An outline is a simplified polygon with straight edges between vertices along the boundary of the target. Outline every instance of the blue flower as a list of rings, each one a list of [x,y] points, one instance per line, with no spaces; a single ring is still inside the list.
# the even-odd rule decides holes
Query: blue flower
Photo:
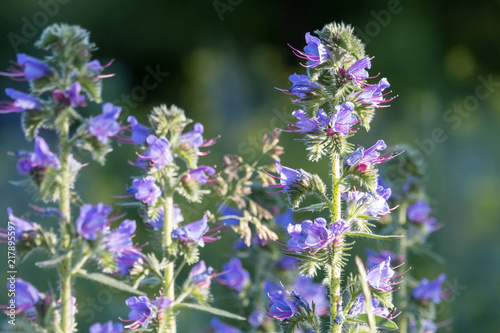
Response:
[[[377,188],[377,193],[373,193],[354,191],[350,191],[346,193],[342,194],[342,198],[347,201],[350,211],[357,211],[357,215],[364,215],[374,217],[387,214],[391,211],[386,201],[391,197],[391,192],[390,188],[383,188],[380,184]]]
[[[40,302],[41,298],[40,292],[31,284],[27,282],[20,278],[16,278],[14,284],[15,282],[15,287],[13,288],[10,285],[12,280],[8,280],[7,285],[7,289],[16,289],[15,297],[16,313],[26,313],[30,315],[34,315],[36,311],[35,305]]]
[[[326,61],[331,55],[330,51],[326,46],[322,44],[319,38],[313,36],[308,32],[305,36],[305,41],[306,39],[307,46],[304,47],[304,51],[300,51],[292,47],[294,54],[303,59],[307,60],[307,67],[314,67]]]
[[[332,231],[332,225],[328,230],[326,227],[326,220],[323,218],[316,218],[313,223],[311,220],[305,220],[300,224],[292,224],[288,225],[287,230],[291,237],[287,244],[290,248],[297,252],[309,249],[320,249],[332,242],[336,235]]]
[[[155,231],[164,227],[164,207],[162,206],[158,209],[158,212],[157,217],[147,222],[146,223],[147,226],[153,227]],[[181,211],[177,204],[174,204],[173,209],[173,216],[174,228],[176,228],[178,224],[184,221],[184,219]]]
[[[23,239],[27,233],[34,230],[34,228],[33,224],[21,218],[17,217],[13,215],[13,210],[9,207],[8,206],[7,210],[9,217],[9,222],[12,222],[15,226],[15,236],[16,240]],[[4,236],[7,237],[7,235]]]
[[[282,256],[276,263],[276,267],[281,270],[292,270],[297,268],[298,266],[298,259],[294,257],[288,256],[284,255],[286,256]]]
[[[205,214],[202,219],[198,221],[189,224],[183,227],[178,228],[173,230],[171,237],[175,239],[179,239],[181,243],[185,244],[188,243],[196,243],[200,246],[204,248],[205,242],[212,242],[218,239],[211,236],[204,236],[209,230],[208,223],[208,219]]]
[[[270,292],[266,295],[270,298],[268,315],[272,318],[278,319],[282,321],[283,320],[293,317],[296,313],[298,309],[297,308],[297,304],[293,301],[285,297],[285,294],[280,290],[276,290],[278,291]]]
[[[441,274],[437,279],[433,281],[429,281],[429,280],[425,278],[421,280],[417,287],[416,286],[412,292],[412,296],[417,299],[422,300],[429,300],[435,303],[440,303],[442,297],[442,293],[441,288],[443,283],[446,278],[446,274]]]
[[[138,297],[131,297],[127,299],[125,303],[131,310],[128,315],[129,321],[133,321],[133,323],[129,325],[125,326],[125,328],[136,329],[140,327],[147,328],[151,320],[156,318],[158,313],[161,310],[168,308],[172,302],[166,297],[158,297],[155,301],[151,302],[146,296],[140,296]]]
[[[151,160],[151,164],[160,170],[173,161],[173,157],[170,151],[170,145],[169,141],[165,138],[158,138],[153,135],[149,135],[146,140],[147,144],[149,145],[149,149],[142,155],[137,155],[143,159],[147,159]]]
[[[127,118],[127,122],[129,122],[131,127],[132,132],[131,139],[134,145],[142,144],[142,143],[146,142],[148,135],[149,131],[148,127],[144,125],[139,123],[135,117],[131,115]]]
[[[91,326],[89,330],[89,333],[120,333],[124,330],[122,324],[118,323],[115,324],[111,321],[108,322],[104,324],[96,323]]]
[[[347,77],[361,84],[362,85],[364,85],[363,81],[368,78],[369,78],[369,73],[365,70],[371,68],[371,63],[370,58],[366,57],[357,61],[348,69],[347,70]]]
[[[209,166],[201,166],[196,169],[190,170],[187,174],[183,176],[182,180],[186,182],[191,180],[191,179],[195,181],[200,185],[204,185],[211,182],[210,181],[209,176],[215,174],[215,169]]]
[[[24,79],[29,80],[38,79],[47,76],[52,75],[54,72],[46,63],[40,60],[22,53],[17,53],[17,61],[15,64],[19,68],[11,68],[9,73],[1,72],[0,71],[0,75],[11,77],[24,77]]]
[[[121,111],[121,107],[115,106],[111,103],[105,103],[102,108],[103,113],[95,117],[89,121],[88,129],[89,133],[97,138],[101,143],[106,144],[110,137],[117,135],[120,131],[121,127],[117,120]]]
[[[3,101],[0,102],[0,113],[22,112],[28,110],[38,109],[41,110],[43,106],[39,103],[37,98],[28,94],[15,90],[16,89],[7,88],[5,91],[8,96],[15,100],[13,101],[15,102]]]
[[[278,89],[288,95],[295,95],[301,99],[307,97],[307,95],[313,93],[317,90],[322,88],[315,82],[310,82],[307,75],[300,75],[294,74],[289,76],[289,80],[292,82],[292,86],[288,89]]]
[[[235,327],[232,326],[225,323],[218,319],[218,318],[215,317],[210,320],[210,324],[215,331],[213,332],[216,333],[240,333],[241,331]]]
[[[374,288],[379,290],[388,291],[392,290],[392,286],[401,282],[402,280],[395,282],[391,282],[390,279],[395,278],[402,275],[394,276],[395,272],[390,266],[391,262],[391,258],[389,257],[384,261],[370,269],[367,274],[367,281],[370,286]]]
[[[60,162],[56,155],[51,152],[47,144],[44,139],[40,137],[35,137],[35,149],[34,153],[30,152],[17,152],[16,155],[20,158],[17,163],[17,168],[20,174],[29,174],[37,170],[41,170],[49,166],[55,169],[59,169],[60,165]]]
[[[312,301],[315,305],[315,312],[320,316],[326,314],[330,308],[329,301],[327,297],[327,290],[322,284],[318,283],[314,283],[312,278],[300,275],[295,279],[292,289],[296,290],[300,290],[300,293],[312,308]]]
[[[96,207],[89,204],[84,204],[80,209],[80,214],[76,221],[77,233],[87,240],[96,240],[99,232],[103,231],[106,226],[107,226],[108,222],[107,218],[112,209],[109,205],[99,203]]]
[[[132,238],[136,230],[136,222],[133,220],[124,220],[117,229],[114,230],[110,233],[105,236],[103,241],[104,243],[104,247],[110,251],[116,253],[120,253],[125,250],[133,246]]]
[[[366,313],[365,304],[365,299],[363,295],[359,295],[354,302],[351,307],[348,314],[354,317],[357,317],[362,314]],[[372,297],[372,306],[373,314],[379,316],[384,317],[388,317],[390,314],[389,310],[382,305],[380,301],[376,297]]]
[[[332,132],[338,133],[342,136],[345,136],[352,132],[351,127],[358,122],[357,118],[351,113],[354,111],[354,104],[350,102],[347,102],[342,105],[335,106],[336,111],[331,118],[331,122],[332,126],[331,129],[332,133],[326,133],[330,135],[334,133]]]
[[[388,161],[398,155],[394,154],[391,154],[392,149],[384,154],[381,154],[377,151],[383,150],[387,148],[387,146],[383,140],[378,140],[375,145],[366,150],[362,147],[357,148],[354,152],[347,157],[344,164],[348,167],[354,166],[358,172],[364,172],[370,169],[371,165],[383,163]]]
[[[278,161],[276,161],[277,169],[277,173],[281,176],[275,178],[280,179],[280,184],[270,184],[269,187],[272,188],[283,188],[282,193],[286,193],[290,186],[295,183],[299,183],[301,179],[305,176],[305,172],[301,170],[302,169],[297,170],[280,165],[282,164]]]
[[[393,100],[395,98],[391,98],[386,100],[384,99],[385,95],[389,94],[391,92],[384,94],[383,90],[390,87],[390,85],[386,78],[382,78],[378,84],[365,86],[362,92],[355,97],[355,101],[359,103],[365,104],[370,107],[380,107],[382,103],[387,103]]]
[[[242,291],[244,287],[248,284],[249,280],[249,273],[242,266],[241,261],[237,258],[231,258],[229,262],[223,265],[223,271],[218,279],[219,283],[220,283],[238,291]]]
[[[275,223],[279,225],[286,228],[289,224],[294,224],[293,211],[294,210],[287,208],[285,212],[282,214],[275,217]]]
[[[137,200],[141,200],[144,203],[151,205],[153,205],[156,200],[161,196],[161,191],[159,187],[155,184],[155,180],[152,176],[148,176],[143,179],[134,179],[131,187],[127,189],[127,192],[133,194]]]
[[[417,200],[414,204],[408,207],[407,214],[408,219],[413,222],[420,223],[425,223],[429,218],[430,213],[431,215],[431,209],[428,203],[422,200]]]
[[[237,217],[243,217],[242,213],[241,211],[231,207],[227,205],[223,205],[221,204],[217,206],[220,213],[223,217],[223,221],[225,225],[239,225],[240,221],[240,219],[236,218]],[[229,216],[235,216],[235,217],[225,218]]]
[[[71,88],[65,91],[65,94],[59,90],[55,90],[53,93],[53,97],[61,103],[66,107],[71,106],[75,107],[82,106],[86,106],[85,100],[85,96],[80,94],[82,88],[80,82],[76,81]]]
[[[182,143],[186,143],[190,146],[197,152],[199,152],[199,147],[203,146],[204,142],[203,136],[204,128],[202,124],[200,123],[195,123],[194,125],[194,129],[191,131],[182,134],[179,138],[179,142]]]
[[[386,250],[383,250],[379,253],[376,252],[366,248],[365,253],[367,256],[367,260],[366,264],[369,269],[370,269],[379,264],[391,258],[396,258],[396,255],[390,251]],[[395,264],[392,260],[391,265]]]
[[[144,264],[143,254],[139,250],[133,247],[123,251],[115,258],[117,263],[117,272],[120,273],[120,276],[123,276],[130,271],[131,268],[136,264],[140,265]]]
[[[211,283],[211,280],[213,271],[213,267],[206,267],[204,260],[200,260],[191,270],[188,277],[188,280],[195,285],[198,289],[205,289],[209,287]]]

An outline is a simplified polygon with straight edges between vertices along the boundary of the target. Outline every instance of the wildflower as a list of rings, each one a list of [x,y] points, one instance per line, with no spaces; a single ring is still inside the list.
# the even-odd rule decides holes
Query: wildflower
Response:
[[[441,288],[443,283],[446,278],[446,274],[441,274],[437,279],[433,281],[429,281],[429,280],[425,278],[421,280],[419,284],[414,289],[412,292],[412,296],[417,299],[422,300],[429,300],[435,303],[440,303],[442,297],[442,293]]]
[[[365,300],[364,295],[359,295],[354,302],[351,307],[348,314],[354,317],[357,317],[362,314],[366,313],[365,304]],[[382,305],[379,299],[372,297],[372,308],[373,314],[379,316],[384,317],[388,317],[390,314],[389,310]]]
[[[348,206],[353,207],[356,212],[360,215],[364,215],[368,216],[375,217],[389,213],[390,209],[387,202],[391,194],[390,188],[384,188],[379,185],[375,194],[366,192],[352,191],[342,194],[342,198],[347,201]]]
[[[66,107],[71,106],[75,107],[82,106],[86,106],[85,100],[85,96],[80,94],[82,88],[80,82],[76,81],[71,88],[65,91],[65,94],[59,90],[55,90],[53,93],[54,100],[55,99],[61,103]]]
[[[22,112],[28,110],[38,109],[42,110],[42,105],[39,103],[37,98],[28,94],[15,90],[16,89],[7,88],[5,91],[8,96],[12,98],[15,102],[0,101],[0,113]]]
[[[287,208],[285,212],[282,214],[275,217],[275,223],[279,225],[286,228],[289,224],[294,223],[293,214],[293,210],[288,208]]]
[[[327,134],[331,135],[334,133],[338,133],[342,136],[345,136],[351,132],[352,132],[351,127],[358,122],[356,117],[352,113],[354,110],[354,104],[350,102],[347,102],[342,105],[335,106],[336,111],[331,118],[331,122],[332,126],[330,131],[327,130]]]
[[[9,222],[12,222],[15,226],[15,236],[16,240],[23,239],[26,237],[29,232],[34,230],[34,228],[33,224],[21,218],[17,217],[13,215],[13,210],[9,207],[8,206],[7,210],[9,217]]]
[[[304,48],[304,52],[291,48],[294,50],[294,54],[303,59],[307,60],[307,67],[314,67],[326,61],[331,55],[329,49],[324,45],[321,42],[318,37],[312,36],[309,32],[305,34],[305,39],[307,44]]]
[[[292,132],[305,133],[314,133],[319,131],[320,129],[328,126],[331,120],[330,117],[328,117],[323,109],[318,110],[318,117],[307,118],[307,117],[304,111],[299,109],[293,112],[291,114],[299,120],[295,123],[290,123],[298,129],[289,129],[288,131]]]
[[[327,298],[327,291],[325,287],[319,283],[314,283],[312,278],[300,275],[295,279],[292,289],[296,290],[300,290],[300,293],[311,307],[313,301],[315,305],[315,313],[321,316],[327,313],[330,307],[329,301]]]
[[[147,222],[147,226],[153,227],[155,231],[164,227],[164,207],[162,206],[158,209],[158,213],[157,216],[153,219]],[[181,211],[178,205],[174,204],[173,209],[173,219],[174,227],[176,228],[178,224],[184,221],[184,219]]]
[[[184,133],[180,136],[179,141],[181,143],[186,143],[190,146],[197,152],[199,152],[199,147],[203,146],[204,142],[203,136],[204,128],[202,124],[200,123],[195,123],[194,125],[194,129],[191,131]]]
[[[111,321],[108,322],[104,324],[96,323],[91,326],[89,330],[89,333],[120,333],[124,330],[122,324],[117,323],[115,324]]]
[[[212,267],[206,267],[204,260],[200,260],[191,270],[187,279],[192,282],[198,288],[202,289],[206,289],[210,286],[213,269]]]
[[[366,57],[356,61],[349,69],[348,68],[346,73],[348,78],[355,81],[360,84],[364,85],[363,81],[368,78],[369,78],[368,72],[365,70],[371,68],[371,65],[370,58]]]
[[[300,186],[303,179],[309,176],[306,172],[301,169],[297,170],[280,165],[282,164],[278,161],[276,161],[277,169],[277,173],[281,176],[279,177],[272,176],[280,180],[280,184],[270,184],[269,187],[272,188],[283,188],[281,192],[285,193],[289,190],[290,186],[294,185],[296,184]]]
[[[284,255],[286,256],[282,256],[276,263],[276,267],[281,270],[292,270],[297,268],[298,266],[298,259],[294,257],[288,256]]]
[[[152,175],[142,179],[134,179],[131,187],[127,189],[127,192],[133,194],[137,200],[141,200],[144,203],[151,205],[153,205],[156,200],[161,196],[161,191],[159,187],[155,184],[155,180]]]
[[[44,139],[40,137],[35,137],[35,149],[34,153],[28,152],[20,152],[16,153],[21,157],[18,161],[17,166],[18,171],[22,174],[28,174],[33,172],[37,170],[42,170],[49,166],[59,170],[60,164],[59,160],[56,155],[51,152],[47,144]]]
[[[366,150],[362,147],[357,148],[355,151],[346,158],[345,163],[346,166],[355,168],[357,172],[364,172],[370,169],[371,165],[383,163],[388,161],[398,155],[391,154],[391,150],[381,155],[378,151],[388,148],[383,140],[378,140],[376,144]]]
[[[0,75],[7,76],[13,78],[20,78],[24,77],[24,79],[29,80],[38,79],[47,76],[51,75],[55,72],[44,62],[40,60],[22,53],[17,53],[17,61],[15,64],[19,68],[12,68],[10,73],[0,72]]]
[[[132,321],[134,322],[124,327],[125,328],[136,329],[140,327],[147,328],[151,320],[157,317],[158,312],[169,307],[171,302],[168,298],[163,296],[158,298],[152,302],[145,296],[141,296],[137,297],[132,297],[128,298],[125,302],[126,304],[131,310],[128,315],[128,320],[123,321]]]
[[[387,103],[393,100],[395,98],[391,98],[384,101],[384,97],[389,93],[384,94],[382,91],[390,87],[390,85],[386,78],[382,78],[378,84],[370,85],[364,87],[363,91],[355,97],[356,102],[364,104],[371,107],[380,107],[382,103]]]
[[[376,252],[366,248],[365,252],[367,256],[367,260],[366,264],[369,269],[370,269],[379,264],[383,262],[389,258],[396,258],[396,255],[390,251],[386,250],[383,250],[379,253]],[[390,264],[393,265],[397,262],[393,259]]]
[[[408,207],[407,213],[408,219],[412,221],[413,222],[421,223],[425,223],[429,218],[430,212],[431,214],[431,209],[428,203],[422,200],[417,200],[414,204]]]
[[[330,243],[335,237],[331,230],[326,228],[327,221],[323,218],[318,218],[313,221],[305,220],[300,224],[292,225],[293,224],[288,225],[287,230],[292,238],[288,241],[287,245],[296,252],[300,252],[311,248],[319,250]]]
[[[238,291],[242,291],[245,286],[249,283],[249,273],[242,266],[241,261],[237,258],[231,258],[229,262],[223,265],[223,273],[219,276],[218,281],[220,283]]]
[[[143,159],[147,159],[151,160],[151,165],[156,167],[159,170],[163,169],[167,165],[173,161],[173,157],[170,151],[170,145],[169,141],[165,138],[158,138],[153,135],[149,135],[146,140],[149,148],[143,155],[137,155]]]
[[[307,75],[300,75],[294,74],[289,76],[289,80],[292,82],[292,86],[288,89],[278,89],[288,95],[295,95],[301,99],[307,97],[308,94],[314,93],[315,90],[321,89],[319,85],[315,82],[310,82]]]
[[[41,298],[40,292],[31,284],[27,282],[20,278],[16,278],[14,284],[15,282],[15,287],[11,286],[12,280],[8,280],[7,285],[7,289],[15,289],[15,296],[16,314],[23,313],[30,315],[34,315],[36,311],[35,305],[40,302]]]
[[[112,252],[116,253],[120,253],[125,250],[133,246],[132,239],[134,234],[136,230],[136,222],[133,220],[124,220],[119,227],[104,237],[104,243],[105,248]]]
[[[98,60],[94,60],[87,63],[86,66],[90,71],[100,79],[107,78],[114,76],[114,74],[110,74],[102,75],[103,70],[108,67],[113,63],[114,59],[110,61],[105,65],[101,65],[99,61]]]
[[[402,279],[398,281],[394,282],[389,281],[390,279],[398,277],[402,275],[394,276],[395,272],[390,266],[391,258],[389,257],[388,259],[375,266],[367,272],[367,276],[368,284],[373,288],[385,291],[392,291],[392,285],[399,284],[402,280]]]
[[[283,320],[293,317],[296,313],[298,309],[297,308],[297,304],[293,301],[285,297],[285,294],[280,290],[276,290],[278,291],[270,292],[266,295],[270,298],[268,315],[272,318]]]
[[[121,128],[120,124],[116,121],[118,118],[121,111],[121,107],[115,106],[111,103],[105,103],[102,108],[103,113],[95,117],[89,121],[88,129],[89,133],[97,138],[102,144],[107,144],[109,138],[114,136],[118,134]]]
[[[96,240],[98,233],[104,229],[108,223],[107,217],[112,210],[110,206],[100,203],[96,207],[89,204],[83,205],[80,209],[80,214],[76,221],[77,233],[87,240]]]
[[[133,247],[123,251],[115,258],[117,263],[117,271],[120,275],[122,277],[132,269],[135,264],[142,265],[144,263],[143,255],[138,248]]]
[[[173,230],[171,237],[174,238],[179,239],[181,243],[185,244],[188,243],[196,243],[200,246],[204,248],[205,242],[212,242],[218,239],[212,236],[214,235],[204,236],[209,230],[208,223],[208,218],[205,214],[202,219],[198,221],[193,222],[183,227],[178,228]]]
[[[190,170],[187,174],[182,177],[182,181],[187,182],[191,180],[193,180],[200,185],[204,185],[210,183],[209,175],[211,175],[215,174],[215,169],[209,166],[201,166],[196,169]]]
[[[147,126],[141,124],[137,121],[136,117],[131,115],[127,118],[127,122],[131,124],[131,128],[132,132],[131,139],[134,145],[142,144],[142,143],[146,142],[148,135],[149,130]]]
[[[211,319],[210,324],[215,331],[213,332],[216,333],[240,333],[241,331],[235,327],[232,326],[225,323],[218,319],[218,318],[215,317]]]

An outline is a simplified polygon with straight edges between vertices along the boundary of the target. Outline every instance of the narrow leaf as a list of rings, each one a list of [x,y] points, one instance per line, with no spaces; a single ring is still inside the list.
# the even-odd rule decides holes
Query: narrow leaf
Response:
[[[79,270],[75,275],[79,277],[85,278],[114,288],[117,289],[141,296],[147,295],[143,292],[133,288],[129,285],[125,283],[100,273],[89,273],[84,270]]]
[[[374,315],[376,326],[376,327],[380,329],[384,329],[393,330],[398,329],[398,327],[395,322],[384,317],[378,316],[379,315]],[[347,316],[346,321],[363,324],[367,324],[368,320],[368,318],[366,314],[362,314],[355,318],[353,317],[348,317]]]
[[[306,207],[295,209],[294,208],[294,212],[301,212],[316,211],[320,211],[328,207],[328,206],[323,203],[318,203]]]
[[[376,323],[373,312],[372,303],[372,299],[369,286],[368,285],[367,275],[362,260],[356,255],[355,261],[359,271],[359,276],[360,282],[362,289],[363,295],[365,299],[365,305],[366,317],[367,315],[366,321],[370,329],[370,333],[375,333],[376,331],[375,326],[376,328]]]
[[[345,236],[346,235],[353,237],[362,237],[380,240],[395,239],[401,238],[404,236],[400,235],[379,235],[370,233],[362,232],[345,232]]]
[[[247,319],[241,316],[227,311],[212,307],[191,303],[181,303],[175,306],[180,307],[181,307],[202,311],[207,312],[215,315],[234,319],[239,320],[245,320]]]
[[[53,267],[57,266],[60,262],[61,262],[67,257],[67,253],[62,255],[61,255],[51,259],[44,261],[36,262],[35,265],[42,268]]]

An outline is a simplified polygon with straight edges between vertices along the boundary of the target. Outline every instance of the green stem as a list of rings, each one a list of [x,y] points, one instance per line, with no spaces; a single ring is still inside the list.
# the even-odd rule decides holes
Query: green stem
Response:
[[[168,256],[168,253],[172,244],[172,240],[171,235],[174,227],[173,206],[173,197],[166,185],[163,190],[165,194],[164,201],[164,240],[165,250]],[[168,265],[165,270],[164,282],[165,290],[165,296],[172,301],[175,301],[175,285],[174,281],[175,271],[175,264],[173,260]],[[176,333],[176,324],[173,306],[172,307],[167,308],[161,320],[158,332],[161,333]]]
[[[59,192],[60,210],[65,217],[65,220],[61,220],[60,226],[61,228],[61,239],[63,248],[70,251],[71,245],[71,215],[70,172],[69,167],[70,145],[68,144],[69,128],[69,121],[66,120],[60,130],[59,137],[60,147],[61,179],[59,187]],[[74,320],[72,313],[72,261],[71,250],[58,267],[60,282],[61,308],[61,327],[63,332],[73,332]]]
[[[398,274],[404,273],[407,269],[407,265],[406,263],[408,259],[407,256],[407,232],[406,227],[407,203],[402,203],[399,208],[399,212],[396,223],[399,230],[397,233],[403,236],[399,240],[398,244],[397,253],[404,263],[400,266]],[[408,322],[406,314],[406,310],[408,305],[408,292],[406,279],[403,279],[396,294],[396,304],[398,308],[402,311],[399,317],[399,333],[407,333],[408,329]]]
[[[336,243],[331,247],[331,251],[333,251],[332,256],[336,260],[333,260],[332,265],[328,273],[330,296],[330,311],[331,315],[330,320],[331,333],[340,333],[343,325],[335,323],[337,312],[342,312],[341,304],[339,304],[340,292],[340,285],[342,269],[340,263],[336,262],[336,261],[341,259],[341,253],[335,253],[342,247],[343,237],[341,237],[338,243]],[[340,179],[340,156],[334,153],[332,156],[332,196],[331,223],[333,224],[341,219],[341,202]]]

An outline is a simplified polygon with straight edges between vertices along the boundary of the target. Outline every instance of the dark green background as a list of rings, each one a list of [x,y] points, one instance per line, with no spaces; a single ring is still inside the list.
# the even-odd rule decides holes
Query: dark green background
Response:
[[[219,163],[222,153],[238,153],[249,159],[254,157],[254,147],[263,133],[275,127],[284,128],[293,107],[287,98],[273,87],[288,87],[288,74],[303,72],[287,43],[301,49],[304,44],[304,34],[332,21],[341,21],[355,25],[367,44],[367,54],[375,56],[371,72],[388,78],[394,92],[399,96],[388,109],[380,109],[368,135],[358,134],[356,141],[366,146],[381,137],[391,146],[401,143],[420,143],[428,168],[428,192],[439,220],[446,226],[431,237],[435,250],[447,260],[444,265],[421,258],[414,274],[418,277],[436,278],[441,271],[447,272],[449,285],[455,289],[454,296],[438,307],[441,321],[453,317],[453,323],[446,330],[456,332],[495,332],[500,311],[500,272],[499,177],[498,128],[500,124],[500,89],[495,85],[487,98],[475,100],[476,89],[487,92],[479,77],[500,82],[499,42],[500,18],[499,1],[342,1],[307,1],[221,0],[232,8],[222,13],[216,11],[213,1],[96,1],[66,0],[47,2],[3,0],[0,4],[0,70],[5,70],[17,51],[41,57],[31,46],[47,23],[62,22],[79,25],[91,31],[93,41],[100,47],[94,56],[104,62],[115,59],[114,65],[106,71],[116,73],[116,77],[105,80],[104,101],[120,101],[121,95],[139,91],[149,66],[170,74],[134,106],[124,109],[123,114],[134,114],[142,121],[152,106],[162,103],[175,104],[186,109],[189,117],[205,124],[206,138],[221,133],[222,137],[206,163]],[[125,162],[133,157],[133,148],[121,146],[110,155],[109,163],[103,168],[93,163],[82,172],[80,184],[83,198],[90,203],[115,201],[109,196],[122,194],[135,170]],[[1,195],[0,210],[7,221],[6,208],[10,206],[18,216],[29,210],[27,197],[23,190],[7,184],[9,180],[20,178],[15,169],[15,159],[6,155],[8,151],[33,148],[22,137],[17,114],[0,116]],[[99,296],[95,320],[102,321],[126,315],[125,295],[100,292],[100,286],[78,282],[76,286],[81,312],[92,298]],[[286,165],[324,172],[327,167],[306,163],[301,145],[293,141],[294,135],[285,133],[282,142],[288,152],[282,159]],[[41,289],[57,285],[53,274],[31,267],[40,253],[18,267],[23,276]],[[185,312],[179,319],[186,332],[197,332],[207,325],[208,316]],[[206,261],[218,269],[227,258],[217,254],[227,243],[207,245]],[[23,85],[1,77],[0,86],[23,89]],[[452,114],[454,105],[464,106],[472,111]],[[25,38],[14,48],[11,40],[18,37]],[[56,3],[57,7],[48,7],[50,15],[41,3]],[[84,333],[90,322],[81,319],[81,328]],[[199,215],[186,212],[187,219],[198,219]],[[98,112],[99,107],[93,105],[90,112]],[[227,289],[218,288],[219,292],[230,294]],[[79,155],[80,160],[85,161],[89,156]],[[6,257],[4,245],[0,256]],[[1,92],[0,99],[9,99]],[[3,291],[0,300],[7,299]]]

